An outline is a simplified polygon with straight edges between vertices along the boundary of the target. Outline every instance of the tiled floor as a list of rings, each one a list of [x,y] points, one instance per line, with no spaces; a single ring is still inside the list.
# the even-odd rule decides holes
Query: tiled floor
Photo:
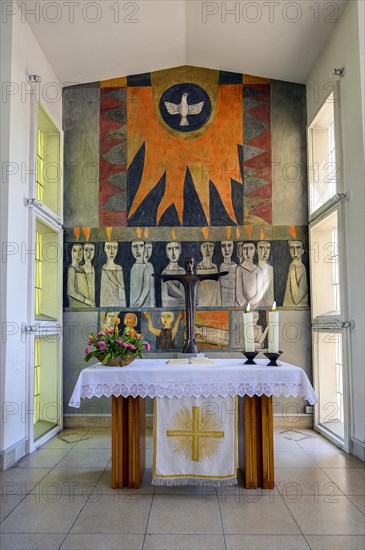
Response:
[[[147,460],[148,467],[142,488],[138,491],[126,489],[113,491],[111,487],[110,462],[110,431],[87,431],[65,430],[39,450],[24,459],[15,467],[1,474],[1,537],[0,546],[2,550],[57,550],[183,549],[271,549],[332,549],[361,549],[365,548],[364,529],[364,464],[355,458],[344,453],[312,430],[275,431],[276,488],[272,491],[247,491],[242,488],[229,488],[207,492],[198,487],[163,488],[151,486],[151,438],[148,439]]]

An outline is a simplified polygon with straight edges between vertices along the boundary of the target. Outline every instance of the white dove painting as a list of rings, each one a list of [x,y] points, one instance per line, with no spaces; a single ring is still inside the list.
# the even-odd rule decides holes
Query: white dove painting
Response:
[[[205,101],[202,101],[194,104],[188,105],[188,93],[183,93],[180,104],[176,104],[168,101],[164,101],[165,106],[167,110],[170,115],[180,115],[181,119],[179,125],[182,126],[189,126],[189,122],[187,117],[191,115],[196,115],[200,114],[203,108]]]

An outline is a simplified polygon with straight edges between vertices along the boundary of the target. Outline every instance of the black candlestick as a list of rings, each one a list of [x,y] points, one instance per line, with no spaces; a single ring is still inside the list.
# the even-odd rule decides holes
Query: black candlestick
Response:
[[[247,360],[246,360],[244,364],[247,365],[254,365],[256,364],[254,360],[258,353],[257,351],[252,352],[248,351],[242,350],[243,355],[245,356]]]
[[[277,360],[283,352],[281,351],[277,352],[279,353],[269,352],[264,353],[264,355],[271,361],[266,365],[269,366],[279,366],[281,365],[277,363]]]

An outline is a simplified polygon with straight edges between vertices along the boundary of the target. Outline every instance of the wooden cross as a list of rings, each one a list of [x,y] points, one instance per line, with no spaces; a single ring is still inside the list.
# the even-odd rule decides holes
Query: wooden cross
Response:
[[[192,406],[192,430],[167,430],[167,437],[192,437],[192,461],[200,461],[200,438],[224,438],[224,431],[204,431],[199,429],[200,406]]]

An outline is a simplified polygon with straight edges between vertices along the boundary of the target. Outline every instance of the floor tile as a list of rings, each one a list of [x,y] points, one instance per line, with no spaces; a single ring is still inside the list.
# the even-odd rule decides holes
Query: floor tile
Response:
[[[224,535],[153,535],[147,534],[143,550],[163,550],[165,549],[184,550],[188,549],[193,550],[225,550]]]
[[[99,430],[101,431],[90,431],[84,436],[82,440],[77,443],[77,449],[83,448],[87,448],[91,449],[96,448],[100,448],[111,449],[111,431]]]
[[[7,495],[14,494],[22,494],[23,496],[33,489],[36,484],[50,472],[51,468],[20,468],[15,467],[0,473],[0,492]]]
[[[365,514],[365,496],[363,495],[359,496],[353,495],[348,495],[348,499],[364,514]]]
[[[225,535],[226,544],[227,550],[261,550],[265,549],[276,550],[309,550],[309,547],[302,535]]]
[[[306,538],[312,550],[363,550],[365,546],[365,539],[363,536],[359,536],[319,535],[307,535]]]
[[[344,452],[339,449],[334,449],[307,449],[306,451],[310,457],[314,460],[317,465],[322,468],[364,468],[364,463],[354,456]]]
[[[155,495],[193,495],[204,498],[208,496],[217,496],[217,491],[214,487],[210,487],[195,485],[182,485],[180,486],[155,486]]]
[[[118,494],[147,494],[151,495],[155,492],[154,486],[151,485],[152,475],[152,469],[146,468],[143,479],[141,485],[139,489],[130,489],[127,487],[120,489],[112,489],[111,484],[111,469],[108,467],[101,476],[97,483],[95,488],[94,493],[106,495],[111,494],[111,495]]]
[[[290,436],[285,434],[285,435],[274,436],[274,448],[277,449],[295,450],[299,448],[297,442],[294,440],[290,438]]]
[[[46,443],[42,445],[41,449],[56,448],[66,448],[70,449],[71,448],[80,441],[81,441],[87,432],[86,431],[64,430],[60,432]]]
[[[300,430],[293,428],[294,429],[287,428],[289,429],[275,430],[274,435],[274,442],[284,442],[291,443],[292,447],[294,444],[298,445],[301,441],[308,440],[312,440],[315,438],[313,431]]]
[[[324,450],[339,450],[339,448],[333,443],[313,430],[301,430],[301,431],[305,437],[297,441],[299,446],[305,450],[311,449]]]
[[[275,472],[275,483],[279,492],[285,496],[296,496],[300,497],[302,495],[326,495],[343,494],[329,477],[319,468],[277,468]]]
[[[1,539],[1,550],[58,550],[65,537],[65,534],[31,534],[2,534]]]
[[[281,496],[276,494],[274,498],[263,496],[251,501],[243,499],[238,503],[233,499],[228,499],[224,502],[219,503],[222,517],[224,533],[229,534],[301,534],[290,513],[284,503]]]
[[[0,496],[0,521],[2,522],[18,505],[21,501],[23,497],[22,495],[12,495],[4,494]]]
[[[365,470],[362,468],[357,468],[353,469],[347,468],[327,468],[323,470],[328,476],[332,480],[337,484],[344,494],[349,495],[365,495]]]
[[[131,495],[121,494],[113,495],[100,495],[92,496],[85,506],[70,532],[73,534],[83,534],[87,533],[104,534],[104,533],[111,534],[144,534],[146,529],[151,506],[152,496],[136,494]]]
[[[94,469],[67,469],[55,468],[35,487],[34,491],[44,495],[82,495],[87,496],[92,493],[104,470]]]
[[[142,550],[144,539],[144,535],[129,535],[125,534],[122,536],[119,534],[69,534],[61,547],[61,550]]]
[[[31,533],[35,534],[50,533],[55,534],[62,533],[66,533],[70,530],[73,523],[85,503],[85,499],[81,496],[72,497],[68,496],[45,497],[34,494],[27,496],[3,522],[1,528],[3,533]]]
[[[19,461],[16,466],[18,468],[27,468],[32,467],[43,468],[47,467],[52,468],[58,464],[67,454],[71,449],[67,448],[46,449],[41,448],[26,456]]]
[[[311,496],[303,496],[295,502],[285,499],[287,505],[303,534],[344,535],[352,534],[357,535],[364,535],[364,517],[358,509],[344,496],[325,497],[321,496],[314,498]]]
[[[314,468],[318,467],[317,465],[303,449],[297,448],[289,452],[284,449],[275,449],[275,453],[274,460],[275,468]]]
[[[101,469],[105,469],[109,462],[111,457],[111,449],[79,449],[77,445],[57,464],[57,468],[65,469],[70,468]]]
[[[204,498],[192,495],[177,495],[173,496],[161,495],[155,495],[147,528],[147,533],[152,534],[222,534],[222,530],[218,504],[216,497],[210,497]]]

